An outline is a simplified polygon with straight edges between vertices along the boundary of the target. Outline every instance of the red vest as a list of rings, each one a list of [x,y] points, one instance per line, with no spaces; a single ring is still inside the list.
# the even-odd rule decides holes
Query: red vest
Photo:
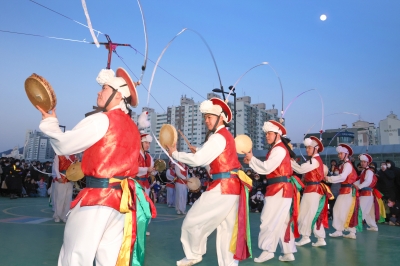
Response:
[[[356,181],[358,177],[356,172],[354,168],[349,161],[346,161],[346,162],[339,166],[339,171],[340,175],[343,171],[345,163],[346,164],[350,164],[352,170],[350,174],[347,176],[346,180],[341,183],[342,184],[352,184]],[[352,188],[350,187],[341,187],[339,193],[340,194],[348,194],[352,192]]]
[[[75,156],[74,155],[70,155],[68,160],[65,156],[63,156],[57,155],[59,159],[59,172],[63,172],[64,170],[64,173],[75,160]],[[70,182],[69,181],[64,175],[60,175],[63,182],[64,183]],[[55,180],[52,181],[55,182]]]
[[[180,173],[187,178],[188,172],[187,174],[188,170],[188,167],[184,164],[180,162],[177,163],[184,168],[184,170],[180,170]],[[182,179],[180,178],[174,173],[177,178],[175,182],[176,183],[183,184],[187,184],[187,180]]]
[[[293,171],[291,165],[291,159],[288,151],[283,142],[279,142],[278,144],[274,145],[270,151],[266,154],[266,161],[268,159],[272,150],[278,147],[282,147],[285,151],[285,156],[280,165],[274,170],[270,174],[266,175],[267,179],[272,179],[278,177],[285,176],[289,178],[293,175]],[[266,192],[265,196],[272,196],[279,192],[283,187],[283,198],[293,198],[293,185],[289,182],[280,182],[267,186]]]
[[[309,172],[305,173],[304,178],[305,183],[309,182],[320,182],[323,180],[324,176],[324,172],[323,163],[319,155],[314,157],[313,158],[318,161],[319,165],[317,168]],[[315,192],[319,193],[320,195],[324,195],[323,189],[322,189],[321,185],[306,185],[305,190],[304,188],[304,193],[308,193]],[[308,163],[310,162],[305,162]]]
[[[59,171],[66,171],[68,168],[75,160],[76,159],[74,155],[70,155],[68,160],[65,156],[58,156],[59,160]]]
[[[140,152],[138,159],[139,167],[150,167],[151,165],[151,157],[147,152],[145,153],[144,153],[146,158],[146,160]],[[147,172],[145,175],[139,177],[148,177],[149,175]]]
[[[365,182],[365,178],[367,171],[371,171],[373,173],[368,167],[367,169],[363,170],[361,174],[360,175],[360,184],[361,184]],[[371,191],[367,190],[361,190],[360,192],[360,196],[372,196],[372,190]],[[371,183],[368,187],[372,189],[375,187],[377,182],[377,178],[375,174],[373,174],[373,179]]]
[[[136,125],[129,116],[119,109],[115,109],[104,113],[109,118],[109,127],[105,135],[101,139],[86,150],[85,151],[82,160],[82,167],[83,173],[87,176],[92,176],[98,178],[109,178],[117,176],[135,177],[138,172],[138,159],[140,148],[140,134]],[[88,206],[101,205],[110,207],[119,210],[122,190],[110,188],[84,188],[78,195],[75,200],[71,203],[71,209],[81,200],[81,206]]]
[[[214,134],[219,134],[224,137],[226,141],[226,145],[224,151],[215,159],[210,163],[210,174],[216,174],[220,173],[229,172],[235,169],[240,169],[241,165],[238,159],[235,142],[233,137],[231,133],[224,127],[223,127]],[[227,194],[240,195],[240,182],[236,176],[233,177],[229,178],[218,179],[212,182],[208,188],[207,191],[215,187],[220,183],[221,185],[221,194]]]
[[[237,169],[241,167],[241,165],[238,159],[235,143],[234,139],[230,132],[224,127],[217,131],[215,134],[219,134],[223,136],[226,141],[226,145],[224,151],[215,159],[210,163],[210,174],[215,174],[220,173],[229,172],[234,169]]]
[[[141,153],[140,152],[138,159],[139,167],[151,167],[151,155],[146,152],[144,153],[145,157],[145,159]],[[137,180],[137,181],[142,187],[147,189],[150,188],[150,184],[148,180],[149,174],[147,171],[146,174],[141,176],[138,176]],[[142,179],[146,179],[144,180],[139,180],[138,178]]]
[[[174,182],[169,180],[169,181],[170,182],[166,183],[166,187],[173,188],[175,188],[175,184],[173,183]],[[170,171],[170,175],[176,177],[176,175],[174,170],[171,166],[168,170]]]

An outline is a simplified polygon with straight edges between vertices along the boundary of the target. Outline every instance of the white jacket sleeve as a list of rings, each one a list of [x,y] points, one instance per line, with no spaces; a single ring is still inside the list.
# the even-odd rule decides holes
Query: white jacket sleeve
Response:
[[[173,181],[175,177],[174,176],[170,174],[170,170],[169,168],[166,172],[166,177],[169,181]]]
[[[310,161],[308,160],[302,164],[300,165],[296,162],[292,160],[291,159],[291,164],[292,168],[296,173],[300,174],[304,174],[310,172],[315,169],[319,167],[319,163],[315,158],[311,158],[312,163],[310,165]]]
[[[191,153],[179,152],[175,151],[171,156],[176,160],[186,164],[192,167],[202,166],[206,166],[208,165],[223,152],[226,146],[226,140],[222,135],[218,134],[213,134],[204,144],[201,148],[198,148],[195,154]]]
[[[265,161],[264,162],[258,159],[254,156],[251,159],[249,165],[254,171],[260,174],[268,174],[274,171],[282,162],[284,158],[286,153],[285,149],[279,146],[278,147],[274,147],[271,151],[269,158]]]
[[[76,154],[84,151],[101,139],[107,131],[109,126],[109,121],[107,116],[101,112],[87,117],[82,120],[70,131],[62,132],[59,126],[58,118],[50,117],[41,121],[39,127],[41,131],[50,137],[50,142],[54,150],[57,155],[63,155]]]
[[[328,182],[333,183],[340,183],[345,181],[348,176],[352,171],[352,167],[351,163],[346,162],[344,165],[342,173],[336,176],[328,176],[327,178]]]
[[[181,179],[186,180],[187,178],[187,170],[186,172],[186,176],[182,174],[180,168],[179,169],[178,165],[175,165],[175,172],[177,176]]]
[[[61,179],[61,176],[59,170],[59,157],[60,156],[56,155],[53,162],[52,174],[54,179]]]
[[[366,172],[364,182],[358,185],[358,188],[361,189],[367,187],[372,183],[373,179],[373,172],[371,170],[367,169]]]

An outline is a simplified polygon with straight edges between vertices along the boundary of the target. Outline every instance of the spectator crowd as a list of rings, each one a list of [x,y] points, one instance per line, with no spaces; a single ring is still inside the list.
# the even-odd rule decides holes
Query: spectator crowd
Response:
[[[28,161],[2,157],[0,160],[1,192],[1,196],[16,199],[22,197],[48,197],[47,189],[51,186],[52,162]],[[378,165],[374,162],[370,165],[377,177],[378,181],[376,187],[383,195],[383,199],[385,203],[387,216],[386,222],[391,225],[400,225],[400,169],[392,160],[387,160]],[[257,174],[251,169],[247,169],[246,174],[253,180],[253,187],[249,194],[249,207],[252,212],[261,212],[264,204],[264,195],[266,191],[267,184],[267,180],[265,176]],[[188,190],[188,199],[187,204],[192,205],[201,195],[205,191],[212,180],[205,167],[194,167],[189,169],[188,174],[188,178],[194,177],[199,179],[202,187],[197,191],[192,191]],[[150,197],[154,202],[161,203],[166,203],[167,198],[165,185],[168,181],[165,170],[150,177],[151,190]],[[339,174],[339,169],[340,161],[332,160],[328,169],[328,176]],[[339,195],[340,184],[334,184],[328,183],[335,198]],[[359,162],[356,166],[354,157],[350,158],[358,176],[362,170]],[[329,201],[329,209],[332,210],[335,203],[335,199]],[[332,219],[332,212],[329,212],[330,219]]]

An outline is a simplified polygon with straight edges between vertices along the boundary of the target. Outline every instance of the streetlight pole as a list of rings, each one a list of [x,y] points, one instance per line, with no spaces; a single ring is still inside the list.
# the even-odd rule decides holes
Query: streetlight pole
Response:
[[[234,122],[234,137],[236,137],[236,119],[236,95],[235,88],[232,86],[230,86],[229,89],[230,92],[232,89],[232,93],[231,94],[234,98],[233,118]],[[223,94],[229,94],[229,92],[226,92],[220,89],[216,88],[212,90],[213,92],[220,93],[223,95],[224,101],[225,99],[225,95]]]

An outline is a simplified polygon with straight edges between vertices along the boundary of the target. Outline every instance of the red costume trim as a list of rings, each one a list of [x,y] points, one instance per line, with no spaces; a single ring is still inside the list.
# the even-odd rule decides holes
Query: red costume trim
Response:
[[[352,184],[356,181],[358,177],[356,172],[354,168],[349,161],[344,162],[339,168],[339,171],[340,175],[343,171],[345,163],[346,164],[350,164],[352,170],[350,174],[347,176],[346,180],[341,183],[342,184]],[[341,187],[339,193],[340,194],[348,194],[352,192],[352,187]]]
[[[311,170],[313,171],[308,172],[304,175],[304,179],[305,183],[310,182],[320,182],[323,180],[324,176],[324,170],[323,165],[324,165],[319,155],[314,157],[313,158],[318,161],[319,164],[318,168]],[[304,191],[304,193],[310,193],[315,192],[321,195],[325,195],[322,187],[319,183],[314,185],[306,185]]]
[[[87,176],[93,176],[99,178],[110,178],[116,176],[126,176],[135,177],[138,172],[138,159],[140,148],[140,134],[136,125],[129,116],[124,113],[121,109],[115,109],[104,113],[109,118],[109,127],[105,135],[97,142],[86,150],[85,150],[82,161],[82,167],[83,173]],[[111,207],[119,212],[122,190],[110,188],[84,188],[78,195],[75,200],[71,203],[71,208],[75,207],[80,200],[82,206],[94,206],[99,205]]]
[[[268,180],[269,179],[272,179],[277,177],[284,176],[288,177],[288,178],[293,175],[293,171],[292,169],[290,160],[291,160],[289,153],[283,143],[284,142],[279,142],[278,144],[274,145],[274,147],[268,152],[266,156],[267,161],[269,157],[272,150],[277,147],[282,147],[285,151],[286,153],[284,158],[282,162],[276,169],[266,176]],[[283,188],[283,197],[286,198],[293,198],[293,191],[292,184],[289,182],[282,182],[278,183],[267,186],[266,192],[265,196],[273,196],[277,193]]]
[[[377,181],[378,181],[376,175],[368,168],[361,173],[359,178],[360,180],[360,185],[365,182],[365,178],[366,174],[367,171],[371,171],[373,174],[373,179],[371,183],[368,187],[372,189],[374,188],[375,188]],[[360,196],[372,196],[372,190],[371,191],[367,190],[359,190]]]

